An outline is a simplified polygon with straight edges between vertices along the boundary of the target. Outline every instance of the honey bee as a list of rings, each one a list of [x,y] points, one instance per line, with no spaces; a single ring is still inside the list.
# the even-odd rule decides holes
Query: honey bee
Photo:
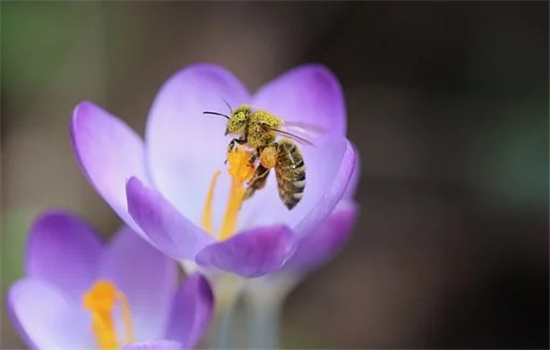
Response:
[[[253,149],[250,161],[254,165],[258,164],[245,192],[244,199],[251,198],[257,190],[261,189],[265,186],[269,172],[274,167],[278,188],[278,194],[284,205],[291,211],[302,199],[306,183],[306,169],[301,151],[293,141],[306,145],[314,146],[310,141],[295,134],[290,130],[313,132],[319,133],[321,129],[298,123],[286,123],[275,115],[263,110],[254,110],[250,105],[242,105],[231,111],[230,116],[215,112],[202,112],[206,114],[210,114],[224,117],[228,119],[225,134],[235,137],[228,143],[227,152],[231,152],[238,145]],[[280,141],[276,140],[278,135],[284,136]]]

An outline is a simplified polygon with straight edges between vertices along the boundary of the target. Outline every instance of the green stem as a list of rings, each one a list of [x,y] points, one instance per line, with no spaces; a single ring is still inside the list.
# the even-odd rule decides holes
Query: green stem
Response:
[[[246,303],[246,311],[248,322],[248,334],[249,348],[254,349],[280,349],[280,333],[281,329],[280,324],[283,305],[289,292],[293,289],[300,280],[300,275],[286,274],[278,274],[249,281],[246,286],[244,295]]]
[[[214,316],[206,338],[206,348],[211,349],[230,349],[234,347],[236,326],[240,322],[236,321],[238,314],[236,309],[243,284],[243,279],[227,274],[216,274],[210,273],[209,279],[214,292],[216,303]]]
[[[249,345],[251,349],[280,349],[279,341],[280,333],[281,300],[254,298],[253,297],[248,299],[249,302],[247,306],[249,325]]]
[[[232,334],[231,330],[232,320],[234,313],[234,306],[232,305],[222,312],[221,313],[218,320],[219,324],[216,331],[215,336],[215,341],[216,349],[230,349],[232,340],[231,336]]]

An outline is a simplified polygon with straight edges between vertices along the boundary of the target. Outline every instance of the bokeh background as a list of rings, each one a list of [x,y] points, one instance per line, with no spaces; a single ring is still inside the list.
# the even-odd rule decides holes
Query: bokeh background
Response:
[[[341,79],[347,101],[349,136],[361,153],[362,173],[357,197],[362,213],[350,243],[334,261],[312,274],[292,293],[284,311],[284,345],[293,348],[547,348],[549,335],[548,212],[548,77],[548,2],[57,2],[1,2],[1,139],[2,161],[1,229],[2,305],[1,348],[23,348],[4,311],[5,293],[11,282],[21,276],[26,231],[35,215],[49,207],[71,208],[106,233],[113,232],[121,222],[84,179],[71,152],[68,129],[72,108],[86,98],[104,106],[142,133],[148,110],[158,88],[172,73],[193,62],[216,62],[232,70],[252,91],[287,70],[304,62],[321,62]]]

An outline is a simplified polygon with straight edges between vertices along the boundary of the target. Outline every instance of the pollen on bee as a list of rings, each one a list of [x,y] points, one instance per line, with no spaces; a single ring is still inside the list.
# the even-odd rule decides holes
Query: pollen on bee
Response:
[[[260,161],[261,165],[267,169],[269,169],[274,168],[277,162],[277,159],[278,153],[275,147],[274,146],[270,146],[265,148],[260,155]]]

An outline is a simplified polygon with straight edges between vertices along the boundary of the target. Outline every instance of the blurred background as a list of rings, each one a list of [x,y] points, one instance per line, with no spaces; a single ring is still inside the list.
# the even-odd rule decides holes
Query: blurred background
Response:
[[[306,62],[322,62],[340,78],[346,95],[350,138],[361,152],[362,172],[357,198],[362,212],[352,240],[336,259],[312,274],[292,293],[284,311],[284,346],[292,348],[547,348],[549,335],[548,212],[548,96],[548,10],[548,2],[61,2],[12,2],[1,3],[1,140],[2,162],[1,232],[2,301],[1,348],[24,348],[4,313],[5,293],[10,284],[22,275],[22,259],[27,230],[35,215],[49,207],[71,208],[107,234],[114,231],[121,222],[85,180],[73,156],[69,139],[69,120],[73,107],[84,98],[98,103],[143,133],[147,112],[158,88],[170,75],[188,64],[207,61],[223,65],[239,77],[252,91],[289,69]]]

